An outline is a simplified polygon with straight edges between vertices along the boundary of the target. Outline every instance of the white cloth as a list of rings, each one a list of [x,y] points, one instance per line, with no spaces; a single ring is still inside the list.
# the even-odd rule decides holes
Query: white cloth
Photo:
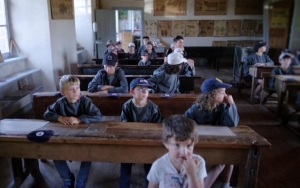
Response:
[[[178,172],[175,168],[171,162],[167,153],[158,159],[153,163],[147,178],[149,182],[160,185],[159,186],[159,188],[187,188],[188,184],[187,177],[184,172],[182,172],[178,173]],[[197,175],[198,179],[204,179],[207,175],[204,159],[199,155],[197,155],[193,154],[193,158],[197,158],[199,162],[199,164],[197,170]]]

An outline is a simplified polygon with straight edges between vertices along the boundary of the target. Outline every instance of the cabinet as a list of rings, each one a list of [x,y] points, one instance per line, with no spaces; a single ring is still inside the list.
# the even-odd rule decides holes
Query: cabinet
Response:
[[[32,94],[37,91],[39,91],[42,87],[42,73],[40,69],[27,68],[26,58],[22,57],[17,57],[19,58],[14,58],[7,60],[0,64],[0,71],[1,69],[0,76],[0,119],[11,117],[17,117],[17,114],[23,111],[24,112],[29,109],[30,109],[32,100]]]

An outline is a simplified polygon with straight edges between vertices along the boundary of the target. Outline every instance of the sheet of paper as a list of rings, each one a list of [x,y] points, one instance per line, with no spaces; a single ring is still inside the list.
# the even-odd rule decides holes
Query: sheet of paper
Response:
[[[224,126],[198,126],[197,129],[199,135],[212,136],[236,136],[228,127]]]
[[[47,121],[39,120],[35,120],[17,119],[5,119],[0,121],[0,134],[29,134],[29,133],[38,129],[44,126],[49,122]]]

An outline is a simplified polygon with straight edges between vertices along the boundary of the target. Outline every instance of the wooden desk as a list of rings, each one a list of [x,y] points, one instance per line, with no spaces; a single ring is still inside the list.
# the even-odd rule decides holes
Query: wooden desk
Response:
[[[195,89],[195,80],[200,79],[202,78],[199,76],[187,76],[181,75],[179,76],[180,82],[179,91],[182,93],[194,93]],[[86,91],[88,87],[89,82],[91,82],[95,75],[73,75],[80,79],[80,87],[81,91]],[[129,85],[133,79],[140,77],[147,79],[153,76],[151,75],[125,75],[125,76]]]
[[[250,101],[251,103],[255,103],[254,96],[255,89],[256,83],[256,79],[259,79],[263,71],[264,72],[269,72],[271,75],[271,71],[277,66],[250,66],[249,69],[249,74],[252,75],[252,81],[250,97]]]
[[[292,75],[274,75],[276,79],[276,82],[275,80],[276,87],[281,88],[281,93],[277,94],[279,95],[278,99],[277,108],[277,115],[281,115],[283,106],[283,101],[285,100],[287,92],[288,93],[293,91],[291,90],[292,91],[287,90],[288,87],[286,86],[290,85],[294,87],[289,87],[295,91],[300,91],[300,76]]]
[[[183,114],[197,99],[198,95],[192,94],[176,94],[173,96],[168,98],[160,96],[162,94],[149,94],[148,98],[158,106],[160,110],[163,117],[166,117],[175,114]],[[82,95],[87,96],[91,99],[94,104],[99,108],[102,115],[107,116],[120,116],[122,109],[122,105],[128,100],[132,98],[132,94],[122,94],[119,96],[111,97],[106,94],[100,94],[84,92],[81,92]],[[43,115],[49,105],[53,104],[57,99],[61,97],[60,95],[55,95],[59,92],[39,92],[34,94],[33,95],[33,108],[36,119],[43,119]]]
[[[119,57],[118,62],[118,64],[119,66],[124,65],[138,65],[138,62],[142,59],[126,59],[124,58],[120,59]],[[156,59],[148,59],[150,60],[152,65],[162,65],[164,62],[164,58],[162,57],[160,57]],[[102,59],[93,59],[93,61],[97,64],[102,65]]]
[[[0,157],[11,157],[35,159],[49,159],[64,160],[87,161],[115,162],[132,163],[151,163],[167,152],[162,142],[161,124],[143,123],[132,123],[106,122],[104,123],[79,125],[75,128],[69,128],[57,123],[49,123],[40,129],[47,130],[53,130],[56,136],[52,136],[48,142],[42,143],[37,143],[28,141],[25,135],[13,136],[15,135],[0,135]],[[229,129],[237,136],[223,136],[203,135],[199,136],[199,141],[195,146],[194,153],[201,155],[206,161],[207,164],[230,164],[245,166],[244,183],[242,187],[248,188],[256,187],[261,151],[264,148],[270,148],[271,144],[264,138],[247,126],[239,126]],[[88,132],[84,131],[89,127],[93,130],[97,129],[98,131],[93,131]]]

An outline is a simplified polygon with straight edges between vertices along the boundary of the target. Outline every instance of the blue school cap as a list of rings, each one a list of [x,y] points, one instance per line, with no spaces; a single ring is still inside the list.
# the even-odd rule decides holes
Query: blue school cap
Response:
[[[151,87],[148,82],[145,78],[137,78],[133,79],[130,83],[130,89],[133,89],[137,86],[142,86]]]
[[[206,93],[211,91],[215,89],[222,88],[228,88],[232,87],[232,85],[223,83],[220,79],[216,78],[207,78],[202,84],[200,88],[203,93]]]
[[[33,131],[28,134],[27,137],[28,140],[34,142],[47,142],[50,138],[50,137],[54,135],[54,131],[52,130],[35,130],[37,131]]]
[[[102,61],[103,66],[104,65],[108,65],[115,66],[116,62],[118,62],[118,59],[116,54],[112,53],[109,53],[105,55]]]

